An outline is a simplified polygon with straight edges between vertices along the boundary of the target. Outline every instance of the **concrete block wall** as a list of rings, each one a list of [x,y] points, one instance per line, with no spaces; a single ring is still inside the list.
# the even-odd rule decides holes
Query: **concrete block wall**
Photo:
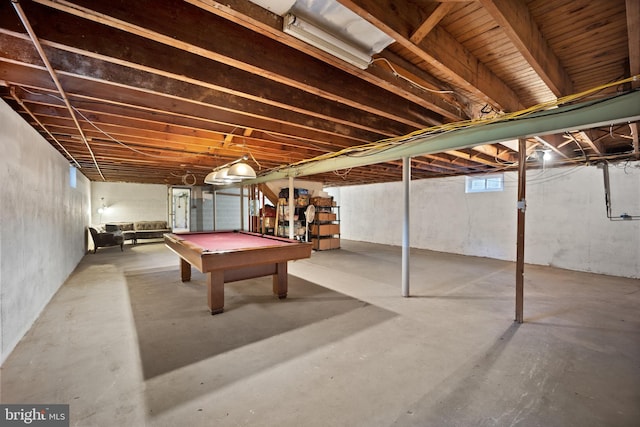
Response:
[[[91,182],[91,189],[92,199],[91,224],[96,225],[112,222],[127,222],[164,220],[169,221],[168,214],[168,185],[158,184],[117,183],[107,182]],[[108,208],[104,213],[100,214],[98,211],[103,199]]]
[[[566,269],[634,278],[640,278],[640,221],[610,221],[606,215],[603,176],[602,170],[594,166],[577,166],[529,170],[527,176],[527,198],[525,259],[527,263],[553,266]],[[465,177],[457,177],[411,181],[411,247],[475,256],[514,260],[516,255],[516,221],[517,173],[505,173],[505,190],[501,192],[479,193],[465,193]],[[380,184],[331,188],[327,190],[341,206],[341,238],[393,245],[402,245],[402,183]],[[613,215],[640,215],[640,161],[609,166],[611,179]]]
[[[0,159],[0,192],[1,196],[0,211],[0,364],[4,361],[84,255],[86,250],[86,228],[89,223],[90,197],[90,182],[77,170],[75,189],[70,186],[70,164],[37,132],[30,126],[4,102],[0,99],[0,139],[2,146],[2,155]]]

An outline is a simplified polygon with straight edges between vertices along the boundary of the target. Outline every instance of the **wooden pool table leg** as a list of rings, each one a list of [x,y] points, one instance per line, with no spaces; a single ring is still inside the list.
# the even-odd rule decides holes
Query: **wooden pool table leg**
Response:
[[[273,293],[277,295],[281,299],[287,298],[288,285],[287,262],[277,263],[277,273],[272,276],[273,284]]]
[[[182,282],[187,282],[191,280],[191,264],[186,261],[182,258],[180,258],[181,263],[180,264],[181,278]]]
[[[208,273],[207,274],[208,301],[208,305],[212,315],[219,314],[224,311],[224,270],[216,270]]]

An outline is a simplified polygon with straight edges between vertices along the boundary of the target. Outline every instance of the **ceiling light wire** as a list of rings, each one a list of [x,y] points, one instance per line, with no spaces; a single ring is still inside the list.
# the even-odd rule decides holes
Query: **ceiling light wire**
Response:
[[[394,76],[400,78],[421,89],[432,93],[443,94],[455,94],[455,92],[451,90],[436,90],[428,88],[408,78],[397,72],[395,68],[389,60],[383,57],[377,57],[372,60],[372,63],[379,61],[385,62],[391,70]]]

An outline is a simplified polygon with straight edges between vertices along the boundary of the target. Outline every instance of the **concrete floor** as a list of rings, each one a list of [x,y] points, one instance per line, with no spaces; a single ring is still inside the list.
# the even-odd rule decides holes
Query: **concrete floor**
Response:
[[[177,257],[159,242],[105,249],[86,256],[1,368],[2,403],[70,403],[71,426],[605,426],[640,426],[640,281],[533,266],[525,268],[525,324],[514,324],[514,263],[413,249],[411,264],[411,298],[400,297],[400,248],[344,241],[342,250],[315,252],[310,259],[289,263],[289,298],[283,301],[270,296],[270,277],[227,284],[225,314],[210,317],[206,307],[206,277],[194,270],[192,283],[180,283]]]

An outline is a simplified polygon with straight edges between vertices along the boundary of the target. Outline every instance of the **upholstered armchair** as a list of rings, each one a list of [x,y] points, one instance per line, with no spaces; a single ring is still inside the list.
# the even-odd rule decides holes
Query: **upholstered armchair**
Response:
[[[116,246],[120,246],[122,252],[123,250],[124,238],[121,231],[109,232],[98,232],[94,227],[89,227],[90,232],[94,243],[94,254],[99,247]]]

